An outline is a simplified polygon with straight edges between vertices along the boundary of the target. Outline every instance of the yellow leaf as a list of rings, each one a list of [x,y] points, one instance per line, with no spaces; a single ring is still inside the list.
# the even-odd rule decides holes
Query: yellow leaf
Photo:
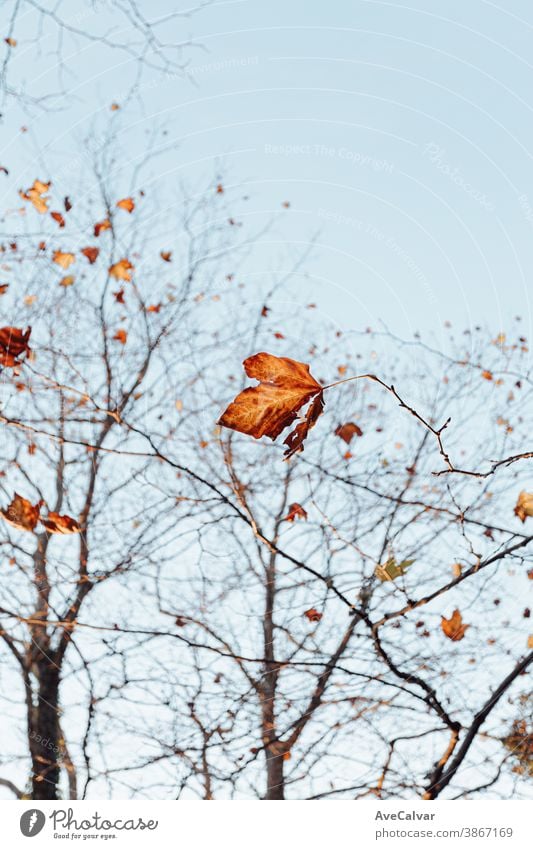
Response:
[[[53,261],[66,271],[75,261],[75,254],[68,252],[63,252],[59,250],[55,250],[53,254]]]
[[[131,281],[132,277],[131,272],[133,271],[134,267],[128,259],[124,258],[109,267],[109,275],[118,280]]]

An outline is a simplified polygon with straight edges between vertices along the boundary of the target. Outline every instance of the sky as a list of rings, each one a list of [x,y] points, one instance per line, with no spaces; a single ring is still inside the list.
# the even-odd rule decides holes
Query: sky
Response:
[[[106,41],[137,39],[111,3],[68,0],[57,7],[70,29],[58,46],[56,26],[32,12],[16,21],[17,47],[7,48],[10,81],[36,98],[58,91],[58,96],[37,105],[8,100],[0,127],[0,164],[9,168],[9,175],[0,174],[0,200],[5,210],[17,202],[17,191],[39,177],[70,193],[76,181],[91,180],[83,151],[85,141],[105,146],[108,123],[115,120],[118,143],[116,173],[127,194],[129,176],[142,159],[153,134],[162,154],[151,164],[147,183],[165,186],[180,209],[182,181],[200,186],[214,175],[247,199],[238,210],[243,227],[254,233],[273,220],[245,262],[248,283],[262,292],[306,256],[278,298],[290,304],[313,302],[340,330],[359,331],[382,324],[405,339],[420,331],[437,345],[445,343],[445,321],[462,330],[482,323],[495,337],[521,315],[525,337],[531,333],[530,270],[533,259],[533,162],[530,139],[533,98],[533,7],[524,0],[508,0],[505,6],[483,0],[418,2],[412,5],[374,0],[306,1],[217,0],[177,20],[168,20],[169,9],[190,7],[170,0],[137,0],[161,39],[188,42],[180,55],[185,70],[164,74],[148,65],[138,79],[139,63],[130,53],[110,48]],[[10,31],[6,3],[2,36]],[[83,31],[103,36],[99,39],[85,39]]]
[[[163,37],[192,42],[183,52],[186,75],[146,71],[132,100],[126,99],[138,66],[131,56],[75,35],[66,36],[62,46],[63,68],[58,61],[54,31],[46,21],[35,45],[35,12],[17,23],[18,48],[11,51],[11,73],[31,92],[57,90],[59,74],[68,94],[59,109],[43,113],[32,108],[23,118],[19,105],[11,105],[5,113],[0,153],[11,169],[2,187],[7,199],[24,179],[34,179],[39,160],[58,163],[52,178],[66,180],[76,170],[81,140],[99,131],[113,101],[121,104],[121,159],[125,175],[155,126],[164,126],[171,150],[157,161],[166,183],[201,180],[218,168],[228,184],[240,185],[250,200],[241,220],[251,228],[275,214],[276,224],[253,253],[248,268],[250,279],[260,282],[315,242],[304,266],[287,284],[287,299],[312,299],[341,329],[358,329],[383,323],[406,338],[419,329],[438,339],[446,319],[462,330],[482,322],[494,333],[504,330],[514,316],[522,315],[526,336],[531,323],[530,269],[533,258],[533,162],[530,147],[533,80],[530,45],[533,32],[533,10],[527,2],[511,0],[504,5],[481,0],[405,4],[375,0],[341,0],[334,3],[233,0],[214,2],[174,23],[165,21],[170,8],[188,8],[163,0],[138,5]],[[116,26],[119,37],[130,37],[123,20],[115,19],[107,2],[90,6],[72,1],[59,7],[71,26],[100,34]],[[29,131],[20,133],[22,119]]]

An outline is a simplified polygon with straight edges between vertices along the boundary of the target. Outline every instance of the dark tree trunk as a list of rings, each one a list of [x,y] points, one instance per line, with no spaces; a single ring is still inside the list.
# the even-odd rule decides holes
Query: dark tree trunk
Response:
[[[276,754],[267,750],[266,756],[267,764],[267,791],[264,800],[284,800],[284,764],[283,755]]]
[[[37,704],[31,707],[29,726],[30,749],[32,762],[32,798],[36,800],[58,800],[58,788],[60,773],[60,732],[58,706],[59,702],[59,670],[48,660],[38,665],[39,688]]]

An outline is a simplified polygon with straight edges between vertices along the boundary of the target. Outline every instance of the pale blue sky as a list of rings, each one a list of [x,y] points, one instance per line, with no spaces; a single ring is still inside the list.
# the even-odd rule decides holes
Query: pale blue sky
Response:
[[[530,143],[533,81],[533,8],[524,0],[496,4],[483,0],[400,3],[375,0],[342,0],[332,3],[233,0],[216,2],[172,28],[168,38],[192,36],[198,47],[188,50],[190,79],[146,73],[141,88],[142,103],[135,99],[121,114],[124,177],[156,122],[162,121],[179,147],[157,163],[167,184],[212,174],[214,162],[250,195],[244,222],[251,227],[288,200],[291,207],[250,261],[250,278],[260,280],[317,234],[317,247],[307,264],[308,277],[294,278],[287,296],[314,301],[342,327],[359,329],[383,319],[394,331],[408,336],[417,328],[438,334],[446,318],[462,328],[486,321],[494,332],[507,327],[510,318],[521,313],[526,335],[531,323],[529,295],[533,255],[533,162]],[[0,148],[12,171],[5,191],[36,175],[35,140],[48,145],[47,163],[56,159],[53,179],[71,182],[81,139],[108,120],[110,101],[123,102],[136,68],[130,57],[78,39],[67,39],[63,47],[68,104],[66,111],[26,119],[31,131],[21,137],[19,109],[8,109]],[[42,58],[36,63],[35,47],[24,43],[35,22],[29,19],[19,28],[13,68],[30,89],[48,91],[57,87],[57,60],[49,54],[55,43],[45,26],[40,45]],[[63,4],[73,25],[99,32],[113,23],[107,4],[97,4],[94,14],[84,3]],[[177,6],[167,0],[143,2],[138,5],[154,21]]]

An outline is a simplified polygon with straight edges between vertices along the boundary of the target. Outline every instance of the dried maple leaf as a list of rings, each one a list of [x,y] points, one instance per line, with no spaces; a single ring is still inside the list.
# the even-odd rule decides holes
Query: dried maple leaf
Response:
[[[113,338],[115,340],[119,342],[123,345],[125,345],[127,340],[127,331],[123,329],[118,329]]]
[[[0,296],[6,294],[6,293],[9,288],[9,284],[0,284]]]
[[[33,531],[39,520],[40,509],[42,505],[42,502],[32,505],[30,501],[15,493],[13,499],[6,509],[1,509],[0,514],[5,520],[14,527],[20,530]]]
[[[72,208],[72,203],[70,200],[69,196],[65,196],[64,201],[64,207],[66,212],[69,212]]]
[[[61,279],[61,280],[59,285],[65,288],[72,286],[75,281],[75,277],[72,275],[68,275]]]
[[[70,534],[79,533],[81,530],[79,523],[74,519],[67,515],[61,515],[58,513],[50,510],[46,518],[41,518],[41,523],[49,533]]]
[[[288,459],[296,453],[303,451],[303,444],[308,435],[311,428],[315,425],[317,420],[322,413],[325,405],[322,392],[314,398],[307,411],[305,418],[289,433],[284,442],[288,449],[284,452],[284,456]]]
[[[306,610],[303,615],[311,622],[319,622],[322,617],[322,613],[318,612],[315,608],[311,608]]]
[[[172,260],[172,252],[170,251],[160,251],[160,255],[163,261],[170,263]]]
[[[524,523],[527,517],[533,516],[533,493],[529,493],[525,491],[520,491],[517,502],[513,513]]]
[[[354,436],[362,437],[363,433],[361,429],[356,423],[352,422],[348,422],[343,425],[338,426],[335,431],[335,435],[339,436],[345,443],[350,444]]]
[[[288,427],[292,425],[302,407],[313,399],[305,417],[286,438],[283,443],[289,446],[284,456],[289,457],[298,451],[303,450],[303,442],[324,408],[323,395],[323,388],[311,375],[308,365],[291,359],[261,352],[246,359],[243,364],[247,375],[259,381],[259,385],[244,389],[227,408],[219,419],[218,424],[252,436],[257,439],[267,436],[274,440]]]
[[[81,254],[86,257],[90,264],[94,264],[99,255],[100,249],[97,247],[89,246],[81,249]]]
[[[308,515],[304,508],[298,503],[293,503],[289,505],[289,510],[288,514],[284,517],[284,521],[294,522],[297,516],[307,521]]]
[[[127,197],[120,200],[116,203],[116,207],[124,210],[128,212],[128,213],[132,213],[135,208],[135,203],[132,197]]]
[[[107,218],[99,222],[94,225],[94,236],[97,237],[99,236],[101,232],[111,229],[111,221]]]
[[[123,288],[116,292],[113,292],[113,295],[117,303],[123,304],[125,303],[124,296],[125,293]]]
[[[40,214],[45,214],[48,210],[48,202],[49,198],[45,196],[50,187],[51,183],[45,183],[37,179],[36,179],[31,187],[24,192],[21,190],[19,193],[22,199],[29,201]]]
[[[63,216],[61,212],[55,211],[54,211],[50,213],[50,215],[53,220],[57,222],[60,228],[64,228],[65,226],[65,221]]]
[[[53,261],[66,271],[75,261],[75,254],[68,252],[63,252],[59,250],[53,251]]]
[[[124,258],[109,267],[108,271],[110,276],[118,280],[131,281],[131,273],[134,267],[128,259]]]
[[[463,639],[467,630],[470,626],[466,624],[463,624],[462,616],[459,610],[455,608],[450,619],[446,619],[445,617],[441,617],[441,628],[446,637],[453,641],[459,641]]]
[[[17,40],[11,37],[7,37],[3,39],[7,45],[13,48],[17,46]]]
[[[31,333],[31,326],[24,331],[22,329],[11,327],[4,327],[0,329],[0,365],[8,368],[12,368],[19,364],[21,357],[29,354],[30,348],[28,344]]]
[[[493,375],[491,371],[487,370],[483,370],[481,373],[482,378],[483,378],[488,381],[492,381],[493,379]]]

